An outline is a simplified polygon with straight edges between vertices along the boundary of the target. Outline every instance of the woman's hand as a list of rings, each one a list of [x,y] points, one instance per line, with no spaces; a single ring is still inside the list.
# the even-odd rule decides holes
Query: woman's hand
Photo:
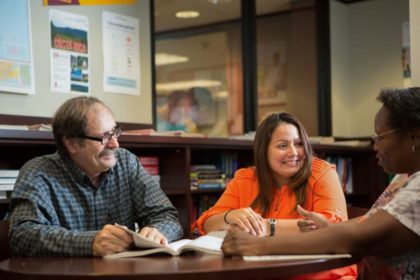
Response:
[[[229,224],[234,225],[238,227],[242,230],[255,236],[264,236],[266,231],[265,226],[266,228],[266,223],[260,214],[256,213],[249,207],[245,208],[242,208],[229,211],[225,217],[225,221]]]
[[[261,247],[260,243],[262,242],[264,238],[260,238],[252,235],[239,229],[238,226],[230,229],[225,237],[221,247],[225,255],[261,255]]]
[[[299,205],[298,204],[297,209],[298,213],[304,217],[304,219],[297,222],[297,226],[298,226],[300,231],[303,232],[307,232],[318,229],[323,227],[327,227],[329,224],[328,220],[322,215],[315,212],[305,210]]]

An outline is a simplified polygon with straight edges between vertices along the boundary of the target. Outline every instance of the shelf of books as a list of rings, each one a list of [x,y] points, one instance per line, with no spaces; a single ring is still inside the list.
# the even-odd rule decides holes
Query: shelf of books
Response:
[[[175,136],[123,135],[119,138],[120,146],[128,149],[139,157],[139,160],[148,171],[160,184],[162,188],[179,212],[179,217],[187,238],[191,236],[191,225],[200,214],[214,204],[222,193],[237,169],[253,165],[252,140],[246,139],[231,139]],[[370,147],[351,147],[327,145],[314,145],[314,149],[317,155],[336,164],[348,202],[355,206],[369,207],[387,184],[387,176],[377,164],[374,153]],[[2,156],[0,160],[0,170],[18,170],[25,162],[34,157],[55,152],[55,147],[51,131],[0,130],[0,146],[2,150]],[[0,199],[0,219],[7,211],[9,202],[7,192],[5,197]],[[0,195],[2,183],[0,172]]]
[[[376,199],[382,192],[389,182],[389,178],[382,168],[377,164],[377,160],[371,146],[355,147],[351,146],[317,145],[313,145],[315,151],[318,156],[336,165],[336,169],[348,204],[354,206],[369,208]]]

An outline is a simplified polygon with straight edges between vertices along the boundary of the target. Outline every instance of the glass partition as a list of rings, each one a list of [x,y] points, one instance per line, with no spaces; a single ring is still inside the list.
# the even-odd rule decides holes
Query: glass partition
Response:
[[[156,29],[155,44],[157,109],[156,107],[157,130],[181,130],[191,133],[200,133],[210,136],[226,136],[243,133],[242,72],[240,37],[240,25],[238,19],[240,15],[240,0],[221,1],[196,0],[194,1],[156,1],[155,12]],[[183,13],[193,18],[179,18],[175,15]]]

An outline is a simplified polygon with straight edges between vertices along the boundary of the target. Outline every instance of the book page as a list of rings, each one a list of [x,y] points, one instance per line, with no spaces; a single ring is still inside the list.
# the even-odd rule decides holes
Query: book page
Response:
[[[115,224],[115,226],[119,228],[124,230],[132,235],[134,242],[135,246],[138,248],[157,248],[166,247],[166,246],[148,239],[135,232],[131,230],[125,226],[119,225],[120,224]]]
[[[127,251],[113,254],[105,256],[106,259],[111,259],[143,256],[158,253],[166,253],[174,256],[182,254],[183,252],[192,251],[198,251],[206,253],[217,254],[222,254],[221,245],[223,241],[223,238],[226,232],[224,231],[219,231],[211,232],[207,235],[199,237],[195,240],[185,239],[179,240],[171,243],[166,246],[153,242],[142,237],[133,231],[123,226],[115,224],[116,226],[125,230],[133,236],[136,246],[143,249],[139,250]],[[147,249],[143,248],[150,248],[151,245],[155,248]]]
[[[137,257],[149,255],[159,253],[167,253],[171,255],[176,255],[176,251],[175,253],[171,248],[164,246],[166,247],[163,247],[148,249],[137,250],[120,252],[121,253],[116,253],[105,256],[104,255],[104,259],[115,259],[122,258]]]
[[[221,238],[213,236],[205,235],[193,240],[186,245],[181,249],[194,249],[194,250],[203,252],[207,253],[222,254],[221,246],[223,241],[223,238]]]
[[[181,252],[183,246],[185,246],[191,242],[191,240],[187,239],[183,239],[171,243],[166,247],[168,247],[178,254]]]
[[[349,254],[315,254],[311,255],[273,255],[251,256],[243,256],[244,261],[290,261],[301,260],[322,259],[326,259],[345,258],[349,258],[353,257]]]

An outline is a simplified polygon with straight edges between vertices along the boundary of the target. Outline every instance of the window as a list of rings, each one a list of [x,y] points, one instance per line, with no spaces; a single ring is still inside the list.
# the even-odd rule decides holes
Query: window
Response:
[[[155,27],[156,89],[156,117],[158,130],[182,130],[202,133],[212,136],[228,136],[243,133],[244,119],[243,106],[244,102],[240,14],[240,0],[155,0]],[[318,135],[318,89],[316,38],[316,12],[314,0],[285,1],[279,0],[257,0],[256,4],[257,54],[257,104],[253,104],[259,117],[255,118],[259,123],[268,113],[286,111],[297,116],[304,124],[309,134]],[[176,18],[176,13],[182,11],[197,12],[188,14],[196,18]]]
[[[156,86],[156,110],[157,130],[182,130],[193,133],[201,133],[211,136],[226,136],[243,133],[242,72],[240,37],[240,25],[238,19],[240,15],[240,0],[210,0],[176,1],[155,1],[155,23],[156,27],[155,42]],[[177,18],[175,14],[188,11],[197,18]]]
[[[316,53],[316,29],[314,1],[282,1],[256,0],[257,20],[257,80],[258,102],[258,122],[262,121],[268,114],[284,111],[296,115],[302,122],[310,135],[317,135],[318,131],[317,123],[318,119]]]

